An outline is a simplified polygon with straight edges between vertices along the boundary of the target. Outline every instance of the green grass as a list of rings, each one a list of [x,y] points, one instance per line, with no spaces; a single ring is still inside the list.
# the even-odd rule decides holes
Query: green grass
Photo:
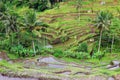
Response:
[[[14,54],[11,53],[9,53],[7,54],[10,59],[18,59],[20,57],[18,55],[13,53]]]
[[[1,73],[14,72],[14,73],[18,72],[23,71],[23,67],[22,67],[21,63],[12,64],[11,66],[11,63],[7,63],[9,62],[2,60],[4,61],[0,61],[0,67],[1,65],[0,72]]]

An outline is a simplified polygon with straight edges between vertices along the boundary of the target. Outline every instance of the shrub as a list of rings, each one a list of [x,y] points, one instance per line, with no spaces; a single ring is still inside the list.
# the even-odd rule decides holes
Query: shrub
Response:
[[[89,59],[90,57],[90,55],[88,53],[84,52],[74,52],[69,50],[65,51],[62,51],[61,49],[58,49],[54,50],[54,56],[57,57],[66,57],[80,59]]]
[[[24,57],[33,56],[34,54],[34,53],[33,49],[26,48],[21,45],[18,45],[11,47],[10,52],[12,53],[16,53],[20,56],[18,57]]]
[[[76,54],[76,58],[79,59],[89,59],[90,57],[91,56],[87,53],[85,52],[79,52],[77,53]]]
[[[78,51],[79,52],[88,52],[88,46],[86,42],[82,43],[78,46],[77,52]]]
[[[64,53],[64,57],[67,57],[79,59],[86,59],[90,58],[90,55],[88,53],[84,52],[75,52],[69,51],[65,51]]]
[[[39,2],[38,11],[44,11],[44,10],[49,8],[47,6],[48,2],[47,0],[42,1],[42,0]]]
[[[49,48],[42,48],[40,52],[40,53],[45,54],[53,54],[54,52],[54,50]]]
[[[75,53],[69,50],[68,51],[64,51],[64,57],[70,57],[75,58],[75,55],[72,53]]]
[[[29,6],[31,8],[33,8],[39,11],[43,11],[47,9],[48,7],[47,8],[48,2],[47,0],[38,0],[34,1],[32,0],[28,2],[30,3]]]
[[[93,54],[92,58],[95,58],[100,59],[105,56],[105,52],[97,52]]]
[[[64,52],[60,49],[55,49],[54,52],[53,56],[54,55],[56,57],[64,57]]]

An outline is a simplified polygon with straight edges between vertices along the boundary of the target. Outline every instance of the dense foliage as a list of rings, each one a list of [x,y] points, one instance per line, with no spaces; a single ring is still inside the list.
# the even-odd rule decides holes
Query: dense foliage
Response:
[[[26,11],[24,15],[26,16],[21,16],[15,12],[10,10],[5,7],[7,2],[5,2],[4,1],[0,3],[2,4],[0,10],[1,10],[0,15],[0,29],[1,27],[0,33],[1,37],[0,38],[1,39],[0,44],[0,49],[2,50],[6,50],[10,52],[11,53],[18,53],[19,56],[26,56],[33,55],[33,52],[35,56],[37,52],[39,52],[40,45],[42,45],[42,38],[40,32],[46,31],[42,29],[42,27],[46,27],[49,26],[44,23],[38,20],[37,20],[36,16],[36,12],[33,10]],[[4,3],[5,3],[6,3],[5,5]],[[37,28],[39,29],[36,29]]]
[[[53,11],[55,6],[58,6],[59,11],[59,2],[62,2],[66,0],[8,0],[1,0],[0,3],[0,50],[4,50],[9,52],[7,53],[13,53],[17,55],[25,57],[26,56],[35,56],[36,54],[40,54],[47,53],[51,54],[57,57],[68,57],[80,59],[96,58],[100,58],[104,56],[105,54],[105,52],[109,52],[120,51],[117,47],[118,47],[117,43],[119,43],[119,33],[120,27],[119,22],[120,24],[120,19],[115,16],[111,12],[107,11],[98,11],[95,18],[94,19],[90,18],[85,21],[89,20],[90,24],[92,24],[92,26],[95,26],[97,36],[93,37],[89,37],[95,39],[95,43],[93,47],[89,51],[89,44],[87,40],[85,41],[83,40],[80,42],[76,40],[76,42],[74,46],[70,44],[70,48],[64,50],[60,49],[52,49],[46,48],[46,45],[50,44],[64,43],[63,44],[71,38],[71,36],[67,34],[66,30],[64,30],[60,27],[63,25],[68,23],[60,22],[61,23],[57,24],[56,25],[60,26],[55,29],[60,31],[58,32],[57,33],[58,37],[54,40],[56,41],[51,41],[46,38],[46,35],[42,35],[42,33],[47,32],[47,28],[51,27],[47,24],[41,21],[39,17],[36,13],[42,12],[49,9],[53,8]],[[81,11],[84,6],[84,4],[89,4],[87,3],[86,3],[82,0],[76,0],[76,2],[74,2],[75,5],[71,7],[75,7],[76,14],[77,12],[77,17],[79,18],[78,22],[80,23],[82,22],[81,17]],[[22,8],[25,7],[25,11],[24,9],[22,14],[18,10]],[[55,17],[53,20],[54,23],[55,19],[57,22],[57,20]],[[90,0],[91,2],[96,0]],[[117,10],[119,14],[119,9],[117,9]],[[91,11],[92,14],[95,11]],[[77,39],[76,35],[75,37],[74,35],[75,39]],[[71,32],[72,33],[67,33],[69,34],[73,33]],[[97,26],[97,30],[96,28]],[[97,49],[98,47],[98,51]]]

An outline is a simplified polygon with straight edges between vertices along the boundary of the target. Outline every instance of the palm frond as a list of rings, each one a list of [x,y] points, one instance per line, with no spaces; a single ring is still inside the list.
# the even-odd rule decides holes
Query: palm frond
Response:
[[[108,11],[99,11],[101,12],[97,13],[97,16],[94,21],[95,26],[99,29],[104,28],[104,29],[109,30],[108,26],[110,26],[111,22],[112,17],[113,18],[111,13]]]

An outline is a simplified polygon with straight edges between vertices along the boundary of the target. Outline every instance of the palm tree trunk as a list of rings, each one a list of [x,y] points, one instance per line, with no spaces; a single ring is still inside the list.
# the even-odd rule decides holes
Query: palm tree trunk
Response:
[[[103,29],[101,29],[100,32],[99,44],[98,48],[98,52],[100,52],[101,42],[102,35]]]
[[[36,55],[35,45],[33,39],[32,42],[32,48],[33,46],[34,55]]]
[[[114,36],[113,34],[112,40],[111,49],[111,53],[112,53],[114,41]]]

